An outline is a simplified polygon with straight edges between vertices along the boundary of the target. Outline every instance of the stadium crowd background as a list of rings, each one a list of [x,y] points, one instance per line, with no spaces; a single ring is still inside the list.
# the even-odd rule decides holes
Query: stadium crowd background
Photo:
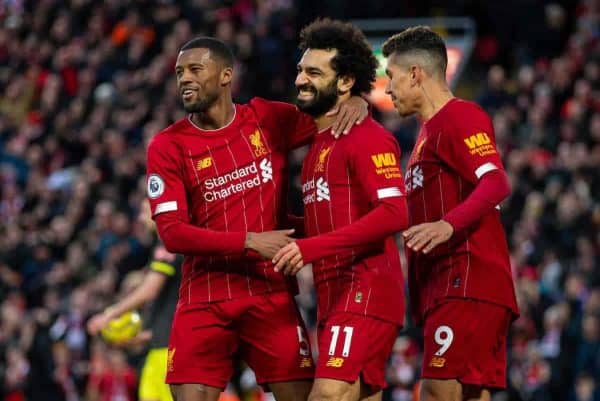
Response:
[[[511,248],[512,266],[522,314],[511,329],[508,391],[497,394],[495,400],[599,401],[600,389],[600,6],[593,0],[570,1],[506,0],[501,2],[455,1],[388,1],[296,0],[182,1],[0,0],[0,375],[0,399],[6,401],[135,400],[140,353],[110,348],[85,333],[85,320],[138,282],[154,239],[151,228],[137,217],[145,195],[144,169],[145,145],[153,134],[184,115],[176,92],[173,69],[178,47],[196,34],[212,34],[233,46],[237,59],[234,96],[241,103],[253,96],[293,100],[298,28],[318,15],[344,18],[393,16],[470,15],[476,17],[478,33],[475,50],[456,93],[478,101],[492,115],[498,143],[514,190],[502,209]],[[389,364],[387,400],[410,401],[421,363],[419,332],[410,326],[399,337]],[[405,155],[410,154],[418,122],[375,112],[376,116],[397,136]],[[300,303],[310,326],[314,329],[314,296],[308,271],[302,271]],[[242,369],[234,387],[248,398],[258,399],[251,373]],[[293,156],[297,165],[302,153]]]

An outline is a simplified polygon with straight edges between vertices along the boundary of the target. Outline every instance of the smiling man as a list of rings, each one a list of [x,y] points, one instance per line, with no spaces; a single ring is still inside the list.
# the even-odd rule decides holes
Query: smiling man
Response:
[[[295,282],[274,271],[270,257],[291,239],[292,230],[271,231],[283,226],[287,151],[306,142],[318,131],[311,117],[301,112],[293,105],[255,98],[245,105],[234,104],[231,95],[231,83],[233,76],[233,56],[225,44],[213,38],[202,37],[192,40],[182,47],[177,59],[175,71],[183,105],[189,115],[156,135],[149,145],[147,153],[147,193],[160,236],[168,251],[185,255],[178,303],[172,326],[168,349],[167,380],[176,401],[216,401],[232,374],[234,357],[240,355],[255,372],[258,383],[269,386],[278,401],[304,401],[309,393],[314,368],[306,332],[293,297],[297,290]],[[360,98],[358,108],[366,115],[366,103]],[[356,118],[347,121],[352,126]]]
[[[374,79],[377,62],[363,33],[351,24],[329,19],[315,21],[302,30],[300,47],[304,53],[299,63],[296,81],[298,107],[315,118],[319,130],[303,163],[302,184],[306,238],[287,245],[275,257],[276,269],[295,275],[306,263],[312,263],[318,301],[318,343],[319,351],[314,384],[309,399],[313,401],[355,401],[361,399],[377,400],[381,398],[381,390],[385,385],[385,367],[404,317],[403,281],[398,251],[392,234],[406,228],[408,219],[400,163],[400,150],[394,137],[370,117],[352,129],[349,135],[334,141],[329,132],[333,120],[326,114],[351,96],[370,92]]]

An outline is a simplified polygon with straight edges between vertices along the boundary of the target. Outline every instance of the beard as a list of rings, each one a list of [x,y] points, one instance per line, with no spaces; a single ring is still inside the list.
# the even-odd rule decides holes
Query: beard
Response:
[[[334,107],[338,99],[337,84],[337,80],[333,79],[327,86],[320,90],[310,84],[307,84],[297,87],[298,91],[303,90],[313,92],[313,98],[309,100],[296,99],[296,104],[300,110],[314,117],[318,117],[324,114]]]
[[[207,94],[204,98],[199,98],[192,102],[185,103],[185,100],[183,104],[184,110],[188,113],[201,113],[207,110],[216,102],[219,96],[216,92],[211,94]]]

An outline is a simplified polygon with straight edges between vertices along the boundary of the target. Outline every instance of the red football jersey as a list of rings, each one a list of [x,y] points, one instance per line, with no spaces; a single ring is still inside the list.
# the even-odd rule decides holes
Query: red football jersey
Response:
[[[349,135],[336,140],[330,134],[330,130],[323,131],[316,136],[304,161],[302,172],[302,187],[306,236],[311,237],[338,230],[353,223],[370,212],[377,204],[391,198],[401,198],[403,216],[406,212],[402,175],[399,164],[401,150],[392,135],[371,118],[367,118],[363,123],[353,128]],[[341,249],[333,256],[312,260],[306,256],[317,252],[303,249],[307,243],[311,243],[311,249],[320,246],[309,239],[297,241],[306,262],[312,262],[314,279],[317,291],[319,319],[323,319],[331,312],[348,312],[371,316],[394,322],[401,323],[404,317],[403,281],[398,250],[392,235],[382,240]]]
[[[409,211],[410,226],[442,219],[447,213],[466,199],[476,186],[479,178],[491,170],[504,169],[496,147],[492,122],[485,112],[474,103],[458,99],[452,99],[422,126],[408,164],[405,179]],[[486,215],[476,224],[464,230],[458,230],[447,243],[438,246],[427,255],[413,252],[407,248],[407,256],[409,260],[409,290],[413,313],[416,320],[421,322],[426,311],[447,297],[470,298],[496,303],[511,309],[514,313],[518,312],[510,268],[509,253],[498,209]]]
[[[210,302],[290,289],[295,282],[274,271],[271,261],[249,256],[244,251],[245,232],[261,232],[281,228],[287,186],[286,155],[288,149],[304,144],[317,130],[312,118],[302,113],[294,105],[254,98],[246,105],[235,105],[235,117],[227,126],[214,130],[203,130],[193,124],[189,118],[182,119],[155,136],[149,145],[147,157],[147,173],[148,193],[153,217],[163,213],[174,213],[177,220],[203,229],[202,235],[208,234],[206,247],[185,255],[180,290],[180,303]],[[224,238],[235,238],[231,246],[226,246]]]

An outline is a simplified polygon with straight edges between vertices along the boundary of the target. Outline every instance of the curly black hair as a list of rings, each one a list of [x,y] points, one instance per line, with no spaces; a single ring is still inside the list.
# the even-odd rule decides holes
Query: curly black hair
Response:
[[[300,41],[299,48],[303,51],[308,49],[337,50],[336,54],[331,61],[331,67],[340,76],[351,76],[356,79],[351,91],[352,96],[370,92],[376,77],[378,62],[372,51],[371,47],[362,31],[350,23],[321,17],[303,28],[300,34]]]
[[[447,52],[445,44],[442,38],[436,33],[426,26],[416,26],[407,29],[399,33],[392,36],[386,40],[382,47],[382,52],[385,57],[389,57],[393,53],[401,54],[411,52],[424,52],[430,59],[438,72],[441,76],[445,76],[448,61],[447,58]]]

